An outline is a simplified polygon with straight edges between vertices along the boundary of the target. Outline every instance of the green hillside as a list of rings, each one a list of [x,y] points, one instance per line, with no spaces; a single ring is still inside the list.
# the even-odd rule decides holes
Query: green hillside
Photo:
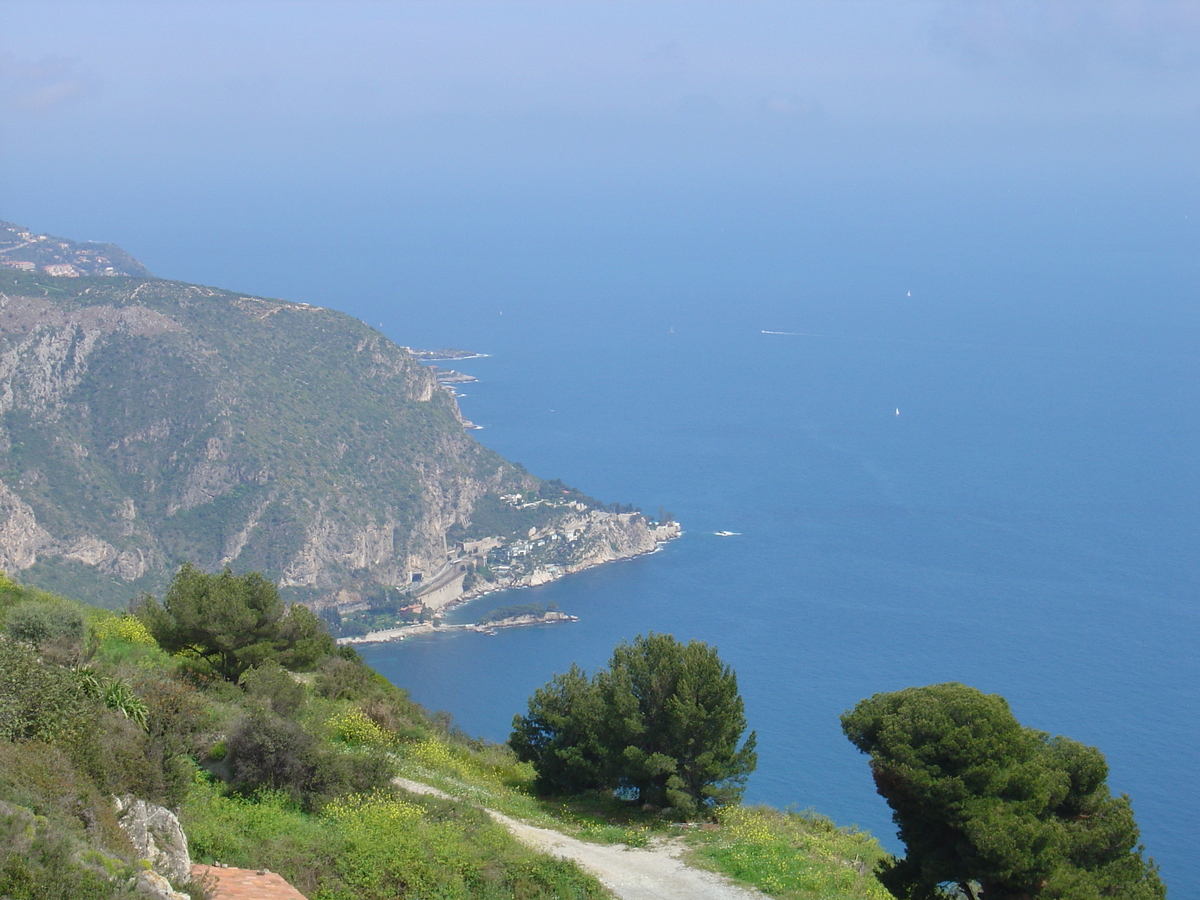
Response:
[[[383,587],[406,590],[456,561],[457,541],[523,536],[532,525],[544,529],[599,504],[560,485],[552,487],[499,457],[469,436],[452,394],[406,350],[351,316],[330,310],[154,278],[117,275],[63,277],[9,268],[0,270],[0,564],[34,583],[118,607],[143,590],[159,590],[181,562],[265,572],[293,599],[352,608]],[[531,508],[524,498],[555,497]],[[645,553],[648,533],[636,535]]]
[[[268,581],[193,573],[177,582],[163,602],[182,611],[181,593],[249,589],[266,618],[241,643],[249,667],[222,672],[195,633],[190,647],[170,655],[153,636],[164,632],[150,605],[136,617],[111,613],[0,577],[0,896],[68,900],[135,897],[131,881],[143,866],[118,822],[113,796],[129,795],[177,810],[195,862],[276,871],[314,900],[418,898],[591,900],[607,893],[575,864],[529,850],[486,814],[483,807],[587,840],[641,846],[669,839],[697,862],[757,885],[778,898],[883,898],[869,871],[882,852],[870,836],[837,828],[819,816],[734,807],[717,811],[719,826],[682,830],[671,816],[596,792],[567,800],[539,797],[533,790],[534,772],[507,748],[464,736],[445,715],[431,716],[346,649],[338,650],[321,628],[298,628],[290,620],[303,608],[280,605]],[[448,797],[411,793],[391,783],[396,774],[441,789]],[[175,884],[200,899],[203,886]]]

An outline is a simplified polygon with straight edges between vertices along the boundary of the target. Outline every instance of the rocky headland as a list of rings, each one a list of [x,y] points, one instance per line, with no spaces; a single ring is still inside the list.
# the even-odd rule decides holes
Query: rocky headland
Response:
[[[0,568],[50,589],[119,607],[143,591],[158,592],[183,560],[207,569],[258,570],[279,583],[286,597],[312,606],[347,634],[436,614],[450,604],[496,589],[540,584],[592,565],[645,553],[679,533],[677,526],[653,523],[637,512],[619,511],[557,481],[546,481],[505,460],[472,438],[451,389],[471,377],[432,368],[428,362],[479,356],[462,350],[412,351],[351,316],[321,307],[155,278],[119,247],[77,244],[0,222]]]

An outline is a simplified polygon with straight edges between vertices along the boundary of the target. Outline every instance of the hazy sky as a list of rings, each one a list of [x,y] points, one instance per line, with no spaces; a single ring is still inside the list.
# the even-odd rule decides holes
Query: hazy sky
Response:
[[[1190,0],[899,2],[375,2],[78,2],[7,0],[0,8],[0,216],[73,237],[120,240],[165,259],[152,240],[194,239],[219,220],[262,228],[290,208],[345,227],[372,198],[425,197],[425,209],[455,219],[511,216],[515,224],[540,201],[541,227],[570,214],[584,196],[654,206],[653,197],[810,196],[852,207],[862,192],[893,192],[898,199],[1012,192],[1070,202],[1086,196],[1194,207],[1200,139],[1200,3]]]

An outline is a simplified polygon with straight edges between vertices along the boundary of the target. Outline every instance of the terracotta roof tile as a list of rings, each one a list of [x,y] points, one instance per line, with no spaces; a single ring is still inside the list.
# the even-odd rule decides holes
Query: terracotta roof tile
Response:
[[[307,900],[278,874],[267,872],[261,875],[258,870],[197,865],[192,865],[193,878],[211,887],[211,900]]]

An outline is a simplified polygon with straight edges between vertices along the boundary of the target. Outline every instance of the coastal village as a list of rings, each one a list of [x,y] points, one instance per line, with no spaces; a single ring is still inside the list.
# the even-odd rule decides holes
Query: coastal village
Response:
[[[339,639],[343,644],[398,640],[417,634],[463,627],[486,631],[504,627],[574,621],[574,617],[550,611],[541,616],[525,615],[477,626],[452,626],[442,623],[447,609],[496,590],[542,585],[594,565],[654,552],[660,545],[681,535],[681,527],[676,521],[651,522],[638,512],[615,512],[591,508],[579,501],[524,497],[520,494],[505,494],[500,499],[510,507],[527,510],[546,507],[566,512],[541,528],[532,527],[522,536],[508,539],[492,537],[474,541],[460,541],[447,548],[446,563],[433,573],[412,572],[408,595],[412,599],[397,611],[409,622]],[[343,613],[354,614],[356,607],[346,606]]]

